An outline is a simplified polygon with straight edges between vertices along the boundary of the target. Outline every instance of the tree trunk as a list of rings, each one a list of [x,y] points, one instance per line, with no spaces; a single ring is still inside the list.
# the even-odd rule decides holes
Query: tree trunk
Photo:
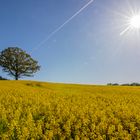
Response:
[[[18,74],[16,72],[15,76],[15,80],[18,80]]]
[[[19,77],[15,76],[15,80],[18,80],[18,78]]]

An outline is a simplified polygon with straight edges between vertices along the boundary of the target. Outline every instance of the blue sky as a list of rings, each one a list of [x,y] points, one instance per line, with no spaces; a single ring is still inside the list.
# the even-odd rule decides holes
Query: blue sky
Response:
[[[32,52],[31,56],[40,62],[41,70],[32,77],[23,79],[29,79],[33,80],[57,82],[77,83],[98,84],[105,84],[109,82],[127,83],[128,82],[140,82],[140,78],[139,74],[140,70],[140,36],[134,31],[130,31],[121,36],[120,33],[127,27],[123,26],[126,22],[124,16],[129,16],[132,10],[136,11],[139,10],[140,4],[140,0],[96,0],[92,3],[48,40],[38,47],[38,45],[45,39],[56,29],[61,25],[81,8],[89,2],[89,0],[23,0],[0,0],[0,51],[11,46],[18,46],[28,53]],[[0,75],[6,76],[1,70]]]

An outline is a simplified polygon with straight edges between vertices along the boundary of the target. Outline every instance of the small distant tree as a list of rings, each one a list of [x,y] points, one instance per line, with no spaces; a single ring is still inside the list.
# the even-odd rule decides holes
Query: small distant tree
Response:
[[[3,71],[7,73],[8,73],[8,75],[12,76],[17,80],[22,77],[25,76],[33,76],[33,73],[37,72],[40,68],[40,66],[39,66],[37,61],[32,58],[30,58],[32,57],[20,48],[16,47],[10,47],[0,52],[0,66],[1,66]]]
[[[1,77],[3,76],[0,76],[0,80],[6,80],[8,79]]]
[[[109,83],[106,85],[111,86],[119,86],[119,84],[117,83]]]
[[[107,83],[108,86],[112,86],[112,83]]]
[[[119,86],[119,84],[117,83],[113,83],[113,86]]]

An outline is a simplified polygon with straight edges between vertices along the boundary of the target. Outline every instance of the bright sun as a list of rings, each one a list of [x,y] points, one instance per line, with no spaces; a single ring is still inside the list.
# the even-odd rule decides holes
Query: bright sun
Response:
[[[130,31],[134,31],[138,33],[140,33],[140,12],[136,14],[134,13],[130,16],[125,16],[126,18],[126,23],[124,24],[126,28],[120,33],[120,35],[124,35],[126,32]]]
[[[140,15],[135,15],[131,17],[130,20],[130,26],[131,28],[140,29]]]

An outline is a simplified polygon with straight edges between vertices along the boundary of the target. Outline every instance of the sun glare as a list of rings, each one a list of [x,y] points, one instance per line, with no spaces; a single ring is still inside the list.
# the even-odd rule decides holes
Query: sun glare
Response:
[[[137,32],[140,36],[140,12],[134,13],[134,12],[130,15],[132,16],[126,16],[125,25],[124,23],[125,28],[124,29],[120,34],[120,35],[124,35],[126,33],[131,31],[132,33],[132,31],[135,32]]]
[[[130,19],[130,27],[133,28],[140,29],[140,15],[134,15],[136,16],[132,16]]]

